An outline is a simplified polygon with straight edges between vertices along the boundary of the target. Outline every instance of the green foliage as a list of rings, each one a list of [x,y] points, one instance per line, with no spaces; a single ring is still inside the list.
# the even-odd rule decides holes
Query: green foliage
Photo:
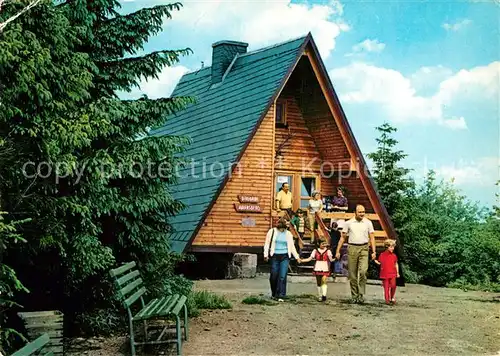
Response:
[[[431,170],[423,183],[417,186],[403,176],[408,172],[400,169],[393,170],[400,158],[406,156],[400,151],[394,152],[396,142],[389,135],[396,130],[385,123],[379,130],[383,136],[378,140],[379,146],[377,153],[371,155],[378,164],[376,180],[382,198],[389,206],[398,236],[404,247],[403,266],[404,278],[411,283],[423,283],[437,286],[460,285],[495,286],[500,282],[500,222],[498,211],[491,212],[470,202],[449,182],[437,181],[435,173]],[[379,167],[386,167],[385,171]]]
[[[413,187],[414,183],[411,179],[407,177],[411,170],[401,167],[400,163],[407,155],[400,150],[394,150],[398,142],[391,135],[398,130],[387,123],[384,124],[376,128],[380,132],[380,137],[376,139],[378,146],[377,151],[366,155],[374,162],[374,176],[376,185],[383,202],[389,214],[393,215],[399,206],[407,190]]]
[[[66,1],[60,4],[44,1],[7,27],[0,35],[0,141],[1,207],[13,214],[16,220],[31,218],[20,233],[27,243],[9,245],[4,255],[10,266],[23,275],[28,287],[34,295],[51,296],[45,299],[24,299],[40,308],[60,308],[62,304],[68,307],[64,314],[69,318],[77,317],[81,320],[102,320],[102,310],[114,307],[109,286],[104,276],[111,267],[123,261],[137,261],[146,281],[157,295],[177,287],[164,280],[172,276],[174,266],[182,257],[170,254],[167,236],[171,229],[167,219],[182,210],[183,204],[173,198],[168,186],[175,182],[175,168],[182,164],[181,155],[190,139],[173,136],[154,137],[147,135],[149,128],[164,124],[165,119],[193,102],[193,98],[174,98],[119,100],[116,90],[129,91],[145,78],[156,78],[163,68],[177,63],[190,49],[166,50],[142,54],[143,47],[147,40],[162,30],[164,20],[172,17],[171,12],[181,9],[180,4],[162,5],[125,15],[119,13],[120,2],[114,0],[92,1]],[[19,4],[9,1],[2,9],[0,20],[16,12]],[[89,329],[99,329],[99,321],[93,322]],[[63,280],[52,277],[57,272]],[[82,317],[86,312],[90,313],[88,318]]]
[[[218,295],[212,292],[206,291],[193,291],[190,298],[193,298],[195,305],[200,309],[212,309],[210,310],[219,309],[231,309],[232,307],[231,303],[227,299],[224,295]]]
[[[109,336],[113,334],[120,334],[121,331],[126,330],[127,324],[125,323],[125,319],[119,310],[108,308],[101,309],[89,310],[77,316],[75,320],[75,327],[86,335],[94,335]]]
[[[275,305],[276,303],[265,298],[260,296],[247,296],[249,297],[245,297],[242,301],[243,304],[247,304],[254,305],[252,304],[263,305]]]
[[[23,336],[13,329],[4,327],[7,320],[5,313],[8,309],[19,305],[13,301],[14,292],[28,292],[28,291],[17,277],[15,271],[10,267],[2,263],[2,258],[5,251],[10,244],[13,244],[25,242],[22,238],[16,231],[17,227],[25,221],[5,222],[4,216],[6,213],[0,211],[0,353],[3,352],[10,347],[13,337],[17,336],[23,339]]]

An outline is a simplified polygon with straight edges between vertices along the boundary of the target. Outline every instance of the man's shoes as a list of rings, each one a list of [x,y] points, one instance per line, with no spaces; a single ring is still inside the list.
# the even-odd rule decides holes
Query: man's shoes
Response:
[[[364,299],[362,295],[361,295],[357,298],[358,304],[363,304],[365,303]]]
[[[325,297],[327,296],[322,296],[321,299],[322,302],[325,302],[327,298]]]
[[[349,304],[357,304],[358,302],[357,298],[352,297],[354,298],[349,299]]]

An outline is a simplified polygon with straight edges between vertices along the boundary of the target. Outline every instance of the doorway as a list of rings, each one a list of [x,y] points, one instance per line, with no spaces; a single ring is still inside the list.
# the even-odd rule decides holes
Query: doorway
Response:
[[[320,190],[320,178],[319,174],[312,174],[304,175],[299,172],[290,172],[280,171],[275,173],[275,189],[274,194],[276,195],[280,190],[283,183],[288,183],[291,191],[293,200],[292,207],[295,212],[298,208],[307,209],[308,203],[311,198],[312,194],[315,190]]]

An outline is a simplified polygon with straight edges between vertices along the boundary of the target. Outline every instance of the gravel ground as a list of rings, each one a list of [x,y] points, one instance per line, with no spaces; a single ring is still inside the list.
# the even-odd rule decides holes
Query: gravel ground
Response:
[[[246,296],[269,295],[268,276],[261,275],[256,278],[241,280],[211,280],[197,281],[196,288],[200,290],[208,290],[225,295],[233,304],[233,310],[203,311],[199,317],[190,320],[190,338],[183,346],[183,355],[334,355],[500,355],[500,294],[480,292],[466,292],[461,290],[414,285],[397,288],[397,306],[386,306],[383,302],[383,288],[375,283],[367,285],[366,305],[348,305],[349,284],[345,282],[329,282],[328,299],[326,303],[319,303],[314,296],[316,289],[313,279],[305,277],[295,278],[288,283],[288,294],[292,299],[270,305],[248,305],[241,302]],[[81,348],[74,348],[70,355],[129,355],[126,338],[122,337],[104,339],[81,341]],[[139,355],[175,354],[175,349],[165,347],[154,350],[137,350]]]

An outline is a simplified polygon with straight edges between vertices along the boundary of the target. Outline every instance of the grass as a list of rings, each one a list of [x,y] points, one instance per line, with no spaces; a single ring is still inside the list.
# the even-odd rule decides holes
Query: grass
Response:
[[[212,292],[206,291],[195,291],[192,293],[192,297],[196,306],[200,309],[232,309],[232,304],[227,300],[225,296],[216,294]]]
[[[260,296],[249,296],[245,298],[242,301],[243,304],[258,305],[276,305],[277,303],[275,302]]]
[[[225,296],[216,294],[212,292],[206,291],[192,291],[189,296],[187,301],[188,311],[190,317],[195,317],[200,315],[200,309],[231,309],[232,305]]]

